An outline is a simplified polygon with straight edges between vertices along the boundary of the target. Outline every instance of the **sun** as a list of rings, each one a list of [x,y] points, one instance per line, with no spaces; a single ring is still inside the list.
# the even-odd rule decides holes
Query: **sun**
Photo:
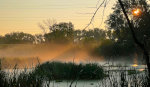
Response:
[[[141,13],[141,9],[139,8],[135,8],[137,9],[133,9],[132,12],[133,16],[139,16]]]

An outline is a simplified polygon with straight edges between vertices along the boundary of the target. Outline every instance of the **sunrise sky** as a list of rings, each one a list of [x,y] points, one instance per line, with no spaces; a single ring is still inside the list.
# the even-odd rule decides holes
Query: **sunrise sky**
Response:
[[[99,4],[97,5],[97,4],[99,0],[0,0],[0,35],[3,35],[7,33],[14,32],[24,32],[34,34],[42,33],[42,30],[38,27],[38,23],[42,23],[43,20],[51,19],[52,21],[53,19],[56,20],[58,22],[69,22],[69,21],[73,23],[75,27],[75,29],[83,29],[89,22],[92,16],[96,9],[96,7],[101,4],[103,0],[100,0]],[[93,26],[88,27],[90,28],[95,27],[99,27],[104,29],[105,27],[104,28],[105,25],[103,24],[100,26],[102,19],[103,11],[104,7],[105,6],[101,7],[95,18],[94,23],[93,21]],[[105,20],[112,10],[111,9],[116,1],[117,0],[106,0],[109,1],[105,10],[105,14],[104,19]]]

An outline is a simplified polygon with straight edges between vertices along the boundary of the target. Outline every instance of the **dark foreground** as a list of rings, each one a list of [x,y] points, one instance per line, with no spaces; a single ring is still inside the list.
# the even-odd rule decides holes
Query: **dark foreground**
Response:
[[[106,70],[102,68],[105,68],[95,63],[83,64],[66,63],[56,62],[45,62],[47,63],[37,65],[36,67],[29,71],[28,69],[24,69],[24,70],[20,72],[19,69],[14,68],[13,71],[8,74],[8,71],[7,73],[2,70],[0,72],[0,87],[85,87],[83,86],[90,87],[134,87],[148,87],[147,84],[147,78],[146,71],[142,71],[140,72],[136,70],[132,69],[130,70],[128,69],[127,71],[126,67],[118,67],[118,70]],[[110,67],[106,67],[108,68],[112,68],[111,65]]]

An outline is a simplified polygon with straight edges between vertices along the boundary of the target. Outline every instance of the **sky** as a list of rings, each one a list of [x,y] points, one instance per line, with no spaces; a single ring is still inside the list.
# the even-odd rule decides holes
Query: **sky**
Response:
[[[0,0],[0,35],[3,35],[7,33],[14,32],[23,32],[27,33],[36,34],[42,33],[42,31],[39,27],[38,24],[40,23],[42,24],[44,20],[48,20],[48,19],[57,21],[57,23],[62,22],[72,22],[74,25],[76,30],[77,29],[84,29],[87,24],[89,23],[92,16],[99,4],[100,5],[101,4],[103,0]],[[93,22],[93,25],[89,26],[88,29],[95,27],[105,29],[105,25],[104,22],[112,11],[111,9],[116,1],[117,0],[107,0],[108,2],[106,9],[105,7],[104,15],[106,16],[103,16],[103,13],[104,5],[100,8]],[[102,20],[103,18],[103,22]]]

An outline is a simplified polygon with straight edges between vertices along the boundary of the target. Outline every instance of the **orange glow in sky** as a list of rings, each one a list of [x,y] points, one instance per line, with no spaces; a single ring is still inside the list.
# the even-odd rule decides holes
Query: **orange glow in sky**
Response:
[[[97,6],[98,1],[97,3],[98,0],[0,0],[0,35],[3,35],[7,33],[14,32],[22,32],[34,34],[43,33],[43,32],[38,26],[39,23],[43,23],[43,20],[51,19],[52,21],[53,19],[57,21],[57,23],[62,22],[72,22],[74,25],[75,29],[81,29],[85,28],[90,21],[90,20],[93,15],[93,14],[100,3],[102,3],[102,1],[100,0],[99,4],[98,4]],[[105,10],[105,16],[102,18],[104,6],[102,6],[95,17],[93,24],[94,25],[90,25],[88,29],[90,29],[94,27],[96,27],[104,29],[105,27],[105,26],[104,22],[112,10],[111,9],[116,2],[116,0],[110,0],[110,2],[106,5],[108,6]],[[100,26],[102,20],[103,20],[102,26]]]

